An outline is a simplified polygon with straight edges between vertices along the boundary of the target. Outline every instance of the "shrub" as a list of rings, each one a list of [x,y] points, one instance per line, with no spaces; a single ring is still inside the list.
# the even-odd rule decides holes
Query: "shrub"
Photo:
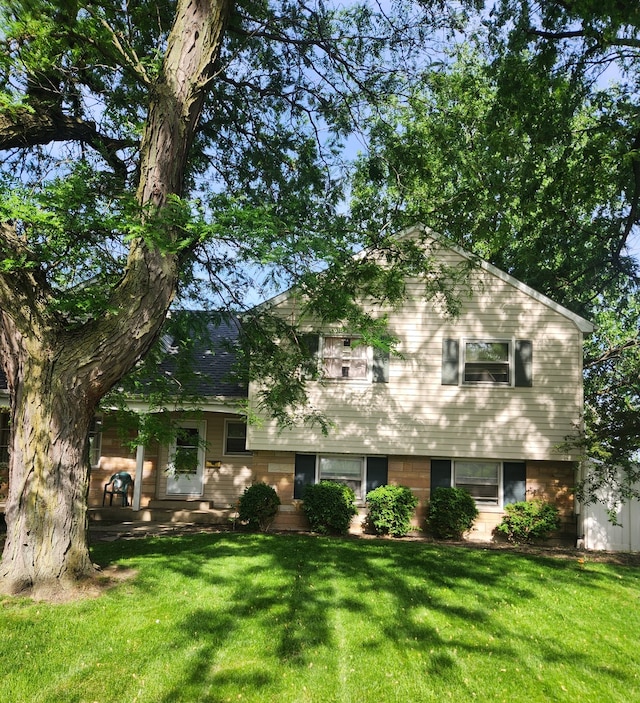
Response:
[[[342,534],[347,532],[352,519],[357,513],[355,505],[355,492],[347,485],[330,481],[322,481],[317,484],[311,484],[306,487],[303,497],[303,509],[310,524],[311,530],[323,534],[333,533]]]
[[[505,534],[510,542],[517,543],[527,543],[534,539],[544,539],[560,527],[560,518],[558,508],[554,505],[538,499],[530,501],[524,501],[506,505],[505,514],[501,523],[497,526],[497,530]]]
[[[368,493],[366,497],[367,506],[369,510],[368,521],[377,534],[389,534],[395,537],[400,537],[406,535],[410,528],[410,520],[419,501],[407,486],[383,485]]]
[[[428,526],[435,537],[442,539],[460,539],[465,532],[471,529],[474,521],[479,514],[474,500],[468,492],[462,489],[451,487],[437,487],[432,494],[428,514]]]
[[[281,501],[273,488],[265,483],[256,483],[246,488],[238,503],[238,517],[239,521],[246,523],[253,529],[259,529],[264,532],[268,530],[276,515]]]

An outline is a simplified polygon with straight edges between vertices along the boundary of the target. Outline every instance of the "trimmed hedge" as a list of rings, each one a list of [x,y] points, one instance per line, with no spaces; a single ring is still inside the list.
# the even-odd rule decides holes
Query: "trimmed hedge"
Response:
[[[366,497],[366,502],[369,510],[368,517],[368,522],[377,534],[389,534],[395,537],[400,537],[406,535],[410,528],[410,521],[419,501],[408,487],[392,485],[383,485],[369,492]]]
[[[323,534],[343,534],[347,532],[352,519],[357,513],[355,505],[355,493],[349,486],[336,482],[323,480],[316,484],[311,484],[306,487],[303,497],[303,510],[310,524],[311,530]]]
[[[461,539],[464,533],[470,530],[478,515],[478,511],[473,497],[465,490],[452,487],[437,487],[432,494],[428,512],[427,524],[434,536],[440,539]]]
[[[561,523],[558,509],[555,505],[538,499],[530,501],[524,501],[506,505],[503,519],[496,529],[506,535],[509,541],[515,543],[526,543],[536,539],[546,539],[553,532],[559,529]]]
[[[278,512],[279,506],[281,502],[276,492],[272,487],[265,483],[256,483],[246,488],[238,503],[238,517],[239,521],[247,524],[252,529],[259,529],[264,532],[268,530]]]

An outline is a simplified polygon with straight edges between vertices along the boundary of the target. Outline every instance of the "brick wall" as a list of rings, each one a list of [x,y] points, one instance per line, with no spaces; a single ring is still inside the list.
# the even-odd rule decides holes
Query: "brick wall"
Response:
[[[526,496],[528,500],[538,497],[558,504],[563,525],[557,538],[564,542],[574,540],[576,533],[573,496],[572,492],[575,476],[573,464],[568,462],[527,462]],[[253,453],[253,481],[267,483],[276,490],[282,502],[280,511],[273,525],[274,529],[307,530],[308,523],[301,507],[301,501],[293,499],[293,483],[295,456],[293,452],[261,451]],[[388,483],[408,486],[418,498],[419,502],[412,524],[417,528],[424,529],[428,502],[430,495],[430,459],[422,457],[396,456],[389,457],[388,472]],[[488,542],[495,538],[494,530],[502,520],[503,511],[485,511],[480,513],[471,532],[465,537],[473,541]],[[361,533],[366,510],[361,507],[351,526],[350,533]]]
[[[102,505],[104,487],[114,473],[121,471],[127,471],[137,482],[136,469],[136,458],[135,451],[131,451],[127,445],[127,437],[123,438],[115,427],[105,422],[101,439],[101,455],[98,465],[91,469],[88,503],[88,507],[98,507]],[[142,485],[141,506],[145,508],[154,497],[156,489],[156,475],[158,452],[157,446],[145,450],[145,457],[143,470]],[[134,434],[130,434],[130,438],[134,439]],[[114,506],[118,499],[114,497]]]

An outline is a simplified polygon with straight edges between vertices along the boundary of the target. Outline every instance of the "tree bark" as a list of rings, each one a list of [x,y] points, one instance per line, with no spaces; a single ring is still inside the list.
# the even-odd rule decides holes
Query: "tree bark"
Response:
[[[7,536],[0,568],[0,591],[15,593],[31,588],[36,594],[71,587],[94,573],[88,547],[87,495],[89,480],[87,437],[91,419],[101,397],[146,354],[159,333],[176,288],[179,272],[179,252],[170,239],[161,245],[152,238],[132,241],[125,273],[113,291],[107,313],[69,329],[50,305],[45,276],[27,272],[0,273],[0,350],[10,393],[12,432],[6,512]],[[181,195],[188,155],[217,58],[230,8],[229,0],[178,0],[162,71],[152,93],[141,149],[138,201],[151,218],[163,208],[171,195]],[[0,227],[4,256],[13,243],[9,224]]]

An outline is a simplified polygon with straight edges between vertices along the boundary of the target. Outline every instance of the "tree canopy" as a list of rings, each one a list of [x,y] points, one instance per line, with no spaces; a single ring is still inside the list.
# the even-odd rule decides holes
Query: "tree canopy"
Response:
[[[584,497],[592,499],[598,486],[611,481],[611,465],[625,466],[624,481],[616,487],[621,498],[630,495],[629,487],[637,478],[636,459],[640,442],[639,239],[640,153],[639,89],[640,29],[638,11],[615,3],[569,2],[548,3],[498,2],[474,38],[451,51],[451,62],[441,71],[426,71],[420,79],[389,99],[385,115],[370,122],[371,149],[360,157],[354,184],[354,211],[376,218],[380,228],[394,227],[399,223],[421,221],[596,323],[598,329],[585,344],[586,435],[567,440],[582,442],[588,455],[604,461],[582,488]]]
[[[233,4],[225,0],[96,3],[79,0],[11,0],[0,7],[0,154],[0,351],[11,397],[12,434],[6,540],[0,577],[8,590],[89,575],[92,569],[86,543],[86,440],[90,419],[99,401],[153,348],[171,305],[207,304],[230,316],[247,309],[246,290],[264,295],[294,283],[308,294],[310,307],[322,318],[342,319],[372,335],[380,328],[355,305],[356,292],[394,300],[400,295],[398,273],[384,271],[365,255],[354,263],[352,252],[372,246],[369,228],[358,226],[344,212],[343,144],[382,96],[394,91],[398,76],[412,70],[414,57],[428,63],[429,36],[436,26],[446,27],[453,13],[440,2],[428,7],[428,22],[409,4],[395,3],[394,10],[364,3],[345,6],[262,0]],[[288,372],[305,354],[295,331],[262,309],[253,311],[243,325],[244,347],[270,388],[263,401],[284,420],[303,395]],[[427,263],[387,247],[388,261],[415,273],[426,273]],[[275,355],[274,336],[290,339],[289,356]]]

